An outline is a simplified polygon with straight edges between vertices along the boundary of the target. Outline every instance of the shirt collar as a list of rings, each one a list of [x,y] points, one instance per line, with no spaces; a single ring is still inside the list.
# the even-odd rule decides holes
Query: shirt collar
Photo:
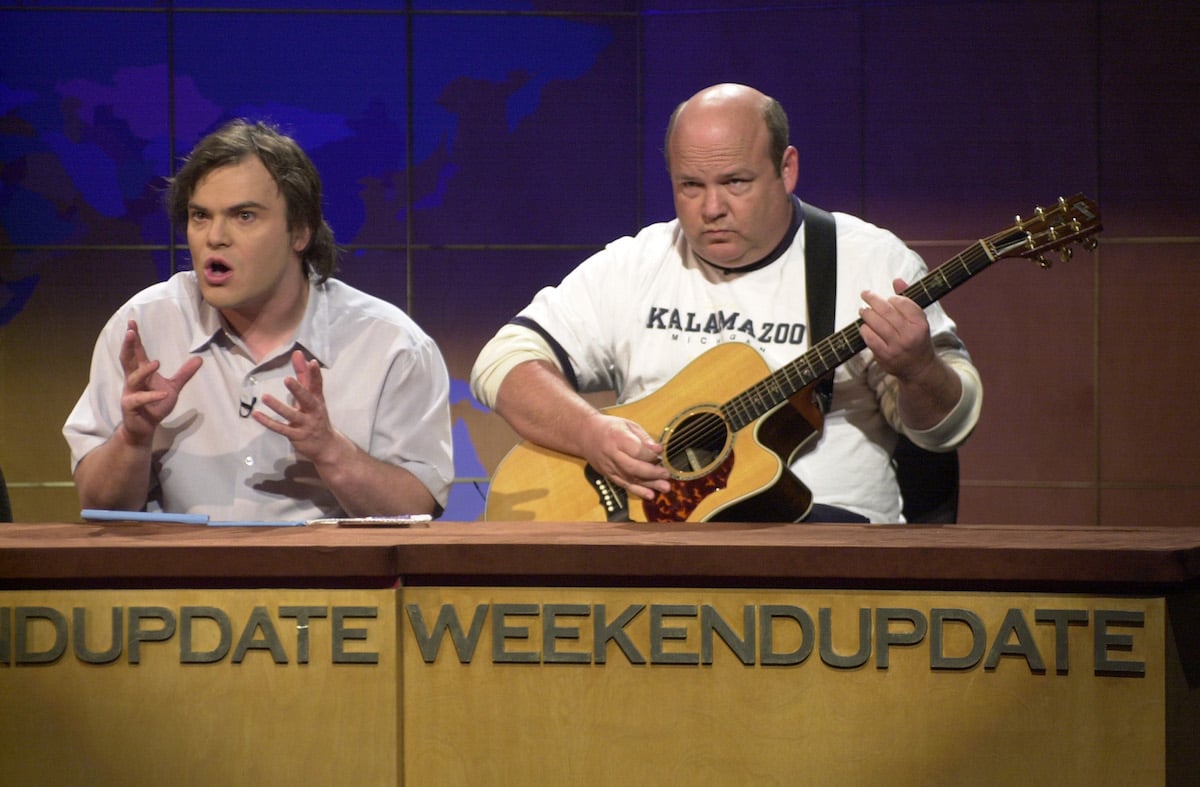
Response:
[[[727,267],[715,264],[701,257],[693,251],[695,257],[708,266],[726,275],[746,273],[764,268],[776,261],[790,248],[803,219],[803,210],[801,201],[794,194],[790,196],[793,208],[789,226],[783,237],[777,246],[763,258],[756,262],[741,267]]]
[[[330,351],[330,331],[331,323],[330,308],[324,283],[318,284],[309,279],[309,294],[304,315],[297,329],[292,347],[299,347],[323,366],[328,366]],[[191,310],[193,319],[189,320],[192,333],[189,343],[189,349],[192,354],[203,352],[214,342],[223,343],[233,342],[234,338],[227,330],[219,311],[203,299],[193,274],[190,296],[184,308]]]

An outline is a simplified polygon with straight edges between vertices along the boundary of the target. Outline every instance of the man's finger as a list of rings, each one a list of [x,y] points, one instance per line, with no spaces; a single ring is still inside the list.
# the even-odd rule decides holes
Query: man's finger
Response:
[[[126,382],[126,388],[136,390],[146,388],[149,380],[158,370],[160,363],[157,361],[152,361],[139,364],[127,373]]]
[[[125,395],[122,399],[123,405],[127,408],[133,410],[147,406],[166,399],[169,395],[168,391],[154,390],[144,390],[130,393]]]
[[[203,361],[201,357],[195,356],[185,362],[170,380],[179,391],[192,378],[202,365]]]

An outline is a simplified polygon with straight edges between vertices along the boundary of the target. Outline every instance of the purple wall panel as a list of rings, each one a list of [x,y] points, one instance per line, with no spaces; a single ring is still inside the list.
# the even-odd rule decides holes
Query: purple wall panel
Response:
[[[628,16],[557,18],[432,16],[414,19],[414,57],[418,63],[442,62],[441,68],[419,68],[414,72],[416,121],[419,127],[414,166],[414,241],[419,244],[544,244],[599,243],[636,229],[638,196],[637,144],[636,19]]]
[[[1098,66],[1102,97],[1098,130],[1100,185],[1109,214],[1108,227],[1112,234],[1122,236],[1195,236],[1200,233],[1200,78],[1200,59],[1197,55],[1197,43],[1200,39],[1200,6],[1188,3],[1129,3],[1109,0],[1102,1]]]
[[[647,222],[673,217],[671,193],[663,158],[663,139],[669,115],[678,104],[706,86],[723,82],[739,82],[754,86],[779,100],[788,114],[792,141],[799,151],[800,175],[797,192],[801,197],[827,209],[858,211],[861,203],[862,169],[862,136],[861,12],[854,8],[826,7],[689,13],[649,13],[645,21],[645,103],[646,131],[643,147]]]
[[[291,130],[310,152],[325,177],[327,212],[340,242],[349,246],[342,278],[406,308],[440,343],[451,366],[460,476],[451,510],[467,519],[480,509],[478,485],[514,437],[468,397],[465,379],[477,349],[541,286],[553,283],[602,243],[673,214],[661,149],[667,117],[677,103],[715,81],[746,81],[778,97],[788,111],[801,163],[799,195],[826,208],[851,211],[899,233],[933,266],[1058,196],[1083,191],[1099,200],[1105,216],[1101,250],[1043,272],[1022,261],[1005,261],[945,301],[986,378],[985,417],[963,454],[963,520],[1117,524],[1140,509],[1175,522],[1198,501],[1195,451],[1182,441],[1195,417],[1186,406],[1196,334],[1185,318],[1197,295],[1200,222],[1199,10],[1181,3],[1084,0],[874,3],[830,0],[465,0],[398,5],[377,0],[253,4],[141,3],[143,13],[77,0],[48,9],[21,7],[0,12],[0,430],[0,458],[23,519],[72,514],[73,491],[55,486],[56,508],[45,508],[42,484],[65,480],[67,452],[57,430],[82,385],[95,333],[116,306],[140,288],[190,264],[185,249],[175,249],[159,198],[173,161],[220,121],[238,115],[272,118]]]
[[[1194,404],[1198,378],[1195,359],[1200,340],[1200,325],[1191,316],[1200,300],[1200,277],[1196,266],[1200,256],[1200,238],[1190,243],[1159,247],[1125,243],[1104,250],[1104,277],[1099,294],[1099,343],[1103,351],[1099,356],[1101,465],[1101,481],[1144,484],[1193,485],[1200,474],[1200,453],[1186,436],[1200,432],[1200,412]]]
[[[1096,197],[1095,138],[1097,97],[1095,67],[1096,14],[1088,0],[1037,3],[879,4],[866,11],[864,40],[866,215],[906,238],[976,238],[999,231],[1016,214],[1029,214],[1034,206],[1082,191]]]
[[[175,34],[176,132],[181,156],[206,133],[234,116],[273,121],[299,140],[320,170],[324,184],[326,217],[340,243],[400,243],[405,239],[407,214],[403,174],[406,167],[408,105],[405,43],[407,19],[404,15],[336,15],[207,13],[183,16]]]

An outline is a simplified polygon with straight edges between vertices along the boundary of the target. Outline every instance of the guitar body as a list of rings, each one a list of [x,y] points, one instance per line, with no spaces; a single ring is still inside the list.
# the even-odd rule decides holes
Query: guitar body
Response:
[[[584,460],[522,441],[503,459],[492,479],[484,511],[487,520],[594,521],[794,521],[804,517],[812,505],[811,493],[790,471],[785,463],[820,430],[821,416],[810,388],[804,388],[742,430],[725,430],[721,447],[707,462],[702,458],[672,479],[672,491],[645,505],[640,499],[625,501],[624,492],[597,475]],[[747,344],[720,344],[694,360],[661,389],[636,401],[606,409],[605,413],[637,422],[652,436],[667,445],[696,418],[714,419],[713,410],[754,382],[768,376],[770,371],[761,355]],[[666,461],[669,467],[679,467],[678,461]]]

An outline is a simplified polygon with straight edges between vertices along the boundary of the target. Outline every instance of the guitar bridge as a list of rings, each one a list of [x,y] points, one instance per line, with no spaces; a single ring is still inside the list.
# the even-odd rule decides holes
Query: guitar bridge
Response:
[[[585,468],[585,476],[592,488],[596,491],[599,503],[605,511],[606,520],[610,522],[630,522],[626,490],[614,484],[588,464]]]

